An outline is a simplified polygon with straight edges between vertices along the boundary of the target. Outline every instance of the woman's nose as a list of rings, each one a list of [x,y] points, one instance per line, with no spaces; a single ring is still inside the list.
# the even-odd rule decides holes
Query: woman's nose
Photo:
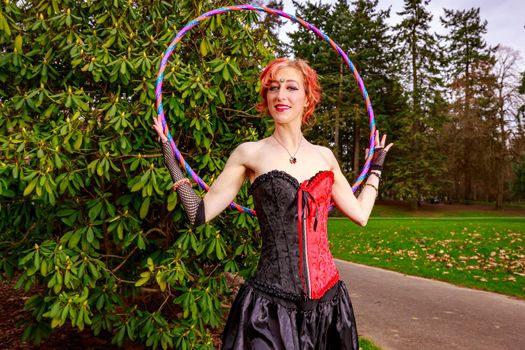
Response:
[[[285,94],[286,92],[284,88],[282,87],[280,87],[278,91],[277,96],[278,100],[280,100],[284,99],[286,95]]]

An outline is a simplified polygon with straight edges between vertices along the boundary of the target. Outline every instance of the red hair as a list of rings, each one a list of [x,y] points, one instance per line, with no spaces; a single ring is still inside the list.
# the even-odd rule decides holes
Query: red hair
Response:
[[[277,71],[284,68],[294,68],[302,74],[304,82],[307,103],[302,119],[302,123],[304,124],[309,120],[321,98],[321,91],[316,71],[308,65],[306,61],[301,59],[293,60],[286,58],[277,58],[268,64],[263,70],[260,76],[261,86],[260,94],[262,98],[262,101],[256,105],[256,111],[268,113],[268,107],[267,95],[271,82],[275,80],[274,77]]]

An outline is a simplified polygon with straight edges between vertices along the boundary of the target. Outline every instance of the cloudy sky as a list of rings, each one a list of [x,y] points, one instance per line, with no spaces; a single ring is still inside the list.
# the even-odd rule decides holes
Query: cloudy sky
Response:
[[[433,27],[435,32],[444,33],[444,31],[440,24],[439,17],[444,15],[443,8],[460,10],[469,9],[473,7],[479,7],[481,19],[487,21],[487,31],[485,39],[489,45],[501,44],[520,51],[522,59],[521,66],[525,68],[525,0],[431,0],[428,6],[429,11],[433,14]],[[395,14],[403,9],[403,0],[379,0],[379,7],[383,9],[391,7],[391,13],[390,24],[393,25],[399,22],[399,17]],[[284,11],[294,14],[295,11],[291,0],[284,0]],[[335,2],[332,0],[321,0],[322,3],[327,2]],[[286,26],[292,30],[292,26]],[[337,43],[337,38],[333,38]]]

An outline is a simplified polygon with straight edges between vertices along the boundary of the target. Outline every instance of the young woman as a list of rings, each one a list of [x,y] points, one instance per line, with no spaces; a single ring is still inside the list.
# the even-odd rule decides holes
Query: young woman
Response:
[[[174,181],[174,189],[178,192],[191,224],[199,225],[212,219],[225,209],[234,198],[245,180],[249,180],[263,240],[263,247],[256,274],[242,286],[233,304],[223,335],[223,349],[358,349],[358,339],[352,307],[347,290],[339,275],[328,245],[327,231],[328,209],[332,201],[346,216],[359,225],[366,225],[376,198],[384,159],[392,144],[385,147],[385,135],[380,139],[377,132],[374,157],[369,175],[357,199],[332,152],[327,148],[313,144],[304,138],[301,127],[311,116],[320,99],[320,89],[316,73],[305,61],[280,58],[270,63],[261,74],[261,102],[257,108],[270,115],[275,125],[274,133],[265,139],[241,144],[233,151],[222,172],[201,201],[177,165],[171,148],[163,131],[160,117],[155,118],[154,127],[162,141],[165,160]]]

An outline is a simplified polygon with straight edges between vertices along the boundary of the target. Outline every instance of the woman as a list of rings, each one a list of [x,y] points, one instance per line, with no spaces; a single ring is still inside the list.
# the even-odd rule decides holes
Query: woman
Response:
[[[380,140],[376,133],[376,148],[369,175],[358,198],[354,196],[350,185],[342,173],[335,157],[330,149],[312,144],[304,138],[301,127],[311,116],[320,99],[320,89],[316,73],[305,61],[280,58],[270,63],[261,74],[261,102],[257,108],[269,114],[275,123],[275,130],[271,136],[259,141],[243,143],[234,150],[221,173],[202,200],[193,192],[189,180],[184,178],[174,159],[174,155],[163,131],[160,117],[155,119],[154,127],[162,141],[165,159],[174,181],[174,188],[178,193],[191,223],[197,225],[207,222],[224,210],[237,194],[245,179],[249,179],[263,239],[263,247],[256,274],[241,287],[230,312],[223,336],[223,349],[358,349],[357,332],[352,308],[346,287],[342,282],[328,247],[327,230],[328,207],[332,201],[348,217],[359,225],[366,225],[376,198],[385,155],[392,145],[385,146],[385,136]]]

